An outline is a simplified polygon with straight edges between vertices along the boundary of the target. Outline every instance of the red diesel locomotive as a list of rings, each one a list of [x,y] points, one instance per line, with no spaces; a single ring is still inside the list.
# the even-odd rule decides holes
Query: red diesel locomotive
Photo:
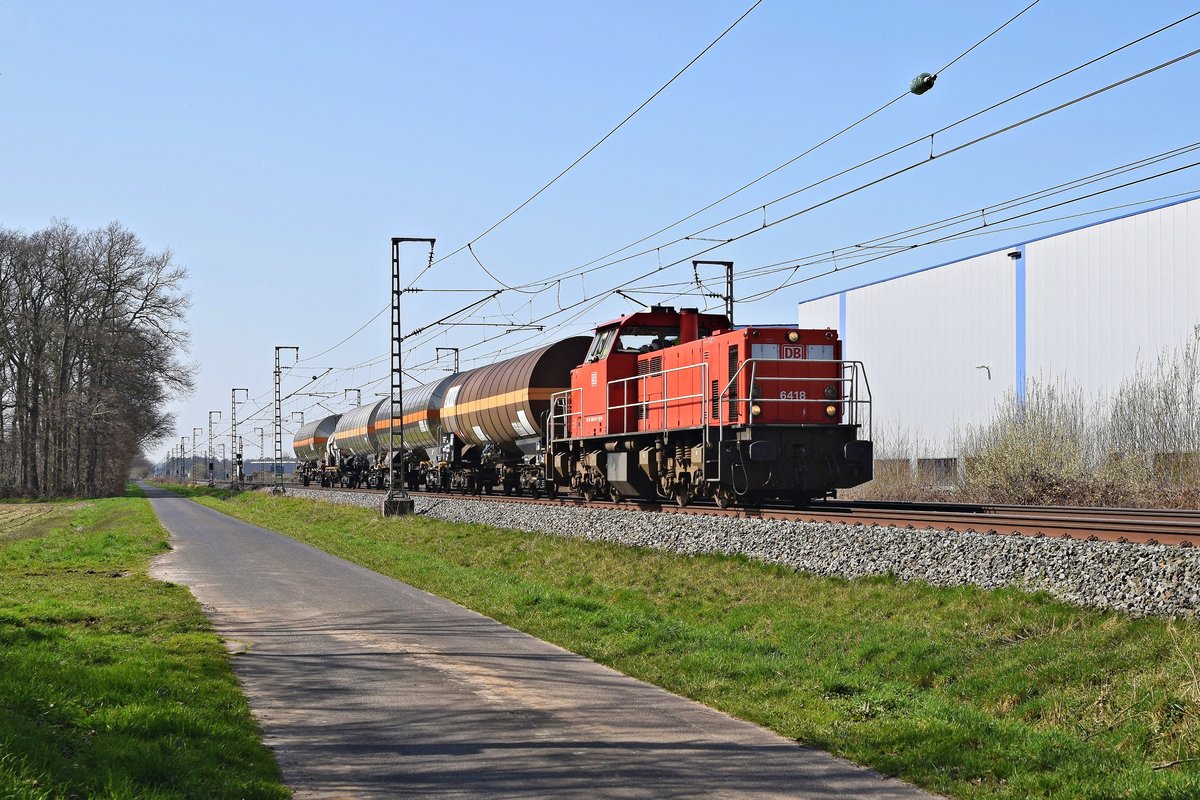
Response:
[[[726,316],[657,305],[598,327],[583,363],[571,371],[570,388],[553,395],[546,427],[545,475],[547,491],[572,490],[585,497],[672,499],[683,506],[695,498],[711,498],[721,507],[756,504],[773,497],[799,503],[871,480],[870,395],[862,365],[842,358],[842,345],[835,331],[778,326],[733,327]]]

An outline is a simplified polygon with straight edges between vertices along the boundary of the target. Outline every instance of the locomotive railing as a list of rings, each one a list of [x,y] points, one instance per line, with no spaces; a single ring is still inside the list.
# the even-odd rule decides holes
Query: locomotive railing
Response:
[[[821,422],[833,424],[841,423],[860,426],[869,440],[872,432],[872,399],[864,366],[860,361],[774,359],[752,358],[743,362],[721,390],[717,399],[717,424],[723,439],[726,424],[736,421],[750,428],[759,423],[752,411],[754,405],[783,404],[808,404],[821,408],[831,404],[837,406],[836,417],[816,416]],[[612,398],[614,387],[619,387],[621,403],[607,402],[604,410],[606,434],[669,430],[671,408],[681,410],[690,402],[702,407],[703,441],[707,442],[711,415],[705,405],[710,399],[705,390],[709,383],[707,361],[609,381],[606,398]],[[560,441],[572,438],[573,422],[580,421],[579,430],[583,429],[582,389],[576,388],[552,394],[547,424],[548,441]],[[822,376],[766,375],[761,373],[759,365],[774,364],[794,366],[798,363],[810,366],[826,364],[835,366],[839,374]],[[688,383],[682,374],[693,370],[700,370],[700,391],[671,395],[673,379],[675,389]],[[640,410],[639,419],[649,419],[653,410],[661,414],[661,426],[639,426],[629,418]],[[840,388],[832,399],[824,395],[824,386],[836,385]],[[764,391],[770,384],[787,384],[788,389],[775,392]],[[611,425],[613,412],[620,412],[618,429]],[[660,389],[661,397],[647,398],[650,389]]]
[[[619,405],[609,405],[606,413],[621,411],[622,430],[608,432],[617,433],[636,432],[647,432],[653,429],[629,424],[629,410],[642,409],[641,419],[649,419],[653,409],[660,410],[662,417],[661,431],[669,430],[669,410],[673,404],[678,409],[690,401],[696,401],[702,409],[707,396],[705,389],[708,385],[708,361],[619,379],[608,382],[610,398],[614,387],[620,385],[623,402]],[[699,392],[671,396],[670,378],[672,374],[695,371],[700,370]],[[659,381],[658,387],[662,396],[654,399],[648,399],[649,390],[653,388],[650,381]],[[702,413],[704,441],[707,441],[709,414]],[[637,387],[634,402],[629,401],[631,383]],[[685,381],[684,375],[680,374],[678,378]]]
[[[681,410],[691,403],[703,406],[708,397],[705,390],[708,384],[708,362],[703,362],[608,381],[606,386],[607,398],[612,398],[615,388],[621,394],[621,403],[606,402],[604,413],[606,434],[647,432],[654,430],[669,431],[669,413],[672,409]],[[572,389],[552,394],[548,425],[548,441],[559,441],[571,438],[572,424],[577,418],[582,423],[583,411],[576,395],[582,396],[582,389]],[[673,395],[687,380],[682,373],[698,371],[700,375],[698,391]],[[653,410],[662,414],[662,424],[654,428],[640,427],[629,419],[640,411],[639,419],[649,419]],[[619,430],[610,425],[613,412],[620,412]],[[702,425],[706,441],[709,425],[709,415],[705,412]],[[652,398],[646,397],[656,388],[662,396]]]
[[[572,420],[578,417],[582,424],[582,410],[580,402],[573,402],[573,398],[577,395],[582,396],[582,389],[574,388],[554,393],[550,399],[550,408],[547,423],[547,441],[560,441],[571,438]]]
[[[719,424],[723,433],[726,422],[726,411],[736,409],[738,414],[729,413],[729,421],[736,419],[751,428],[755,423],[755,416],[752,412],[752,406],[780,403],[792,404],[837,405],[838,416],[829,418],[827,422],[857,425],[864,429],[867,439],[871,439],[872,417],[872,403],[869,385],[862,362],[834,360],[807,360],[751,358],[742,363],[720,393],[719,402],[720,411]],[[824,364],[836,365],[841,375],[831,376],[762,375],[758,370],[760,364],[782,364],[795,366],[798,362],[808,366]],[[814,386],[813,397],[806,388],[793,389],[777,392],[775,397],[769,397],[761,388],[761,384],[786,383],[790,386],[810,384]],[[834,399],[824,396],[823,387],[832,383],[840,387]],[[748,384],[746,392],[741,391],[743,384]],[[741,380],[745,372],[748,380]]]

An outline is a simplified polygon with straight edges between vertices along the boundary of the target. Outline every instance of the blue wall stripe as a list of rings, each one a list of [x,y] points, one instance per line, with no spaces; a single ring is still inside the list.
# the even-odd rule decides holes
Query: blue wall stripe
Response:
[[[842,291],[839,296],[839,323],[838,328],[840,337],[842,341],[842,359],[847,358],[847,293]]]
[[[1020,245],[1017,249],[1021,254],[1015,261],[1015,392],[1019,402],[1024,402],[1026,398],[1027,347],[1026,328],[1027,297],[1026,292],[1026,245]]]

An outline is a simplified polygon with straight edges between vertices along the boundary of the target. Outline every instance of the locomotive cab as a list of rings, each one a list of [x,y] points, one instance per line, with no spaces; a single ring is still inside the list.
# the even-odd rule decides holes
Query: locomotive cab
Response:
[[[691,356],[678,349],[731,327],[728,318],[723,315],[700,314],[696,309],[676,310],[670,307],[655,306],[646,311],[628,315],[598,328],[583,364],[572,371],[572,391],[578,386],[579,415],[573,421],[571,433],[577,437],[591,437],[636,430],[640,412],[633,383],[637,376],[662,371],[663,356],[669,355],[672,362],[683,361]]]

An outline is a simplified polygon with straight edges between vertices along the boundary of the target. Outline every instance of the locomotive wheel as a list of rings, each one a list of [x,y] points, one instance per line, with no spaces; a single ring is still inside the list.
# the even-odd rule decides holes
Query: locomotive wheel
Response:
[[[691,494],[687,485],[680,484],[674,488],[672,492],[675,502],[678,507],[687,507],[691,499]]]
[[[614,487],[610,487],[609,494],[610,500],[614,503],[618,503],[622,502],[624,498],[620,492]]]
[[[557,489],[557,485],[552,482],[548,482],[546,485],[546,495],[548,499],[555,499],[558,493]]]
[[[541,492],[540,488],[535,485],[531,490],[531,495],[532,499],[537,500],[541,498]]]
[[[580,495],[585,502],[590,503],[594,501],[596,497],[596,492],[592,485],[589,484],[584,486],[580,490]]]
[[[493,492],[493,488],[491,484],[487,484],[485,483],[483,487],[483,493],[490,496]]]
[[[735,498],[733,491],[730,488],[723,485],[717,485],[713,492],[713,498],[718,508],[724,509],[728,508],[734,504]]]

